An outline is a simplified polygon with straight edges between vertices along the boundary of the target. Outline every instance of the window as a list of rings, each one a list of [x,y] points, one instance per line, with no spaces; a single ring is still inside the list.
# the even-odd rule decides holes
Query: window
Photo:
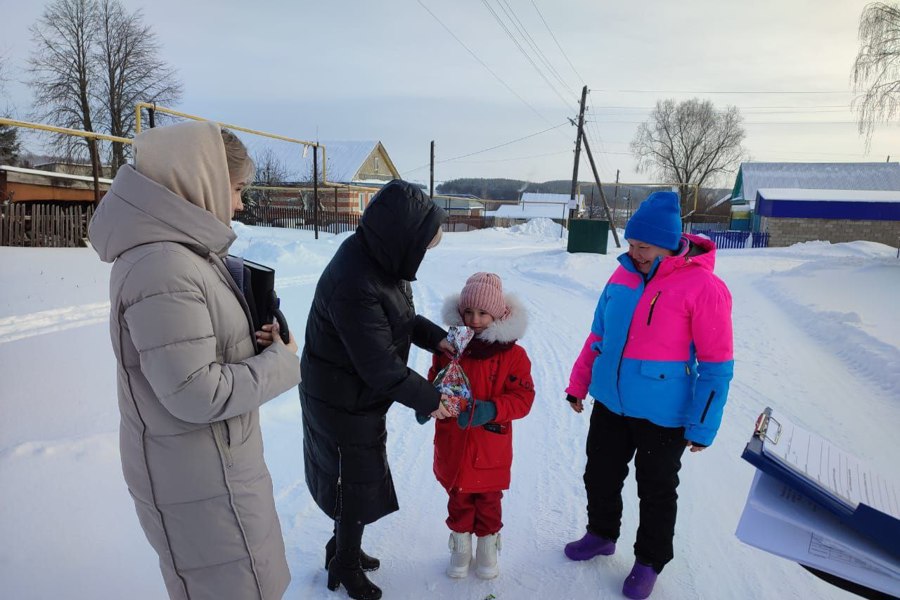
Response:
[[[376,155],[376,157],[374,157],[374,173],[379,173],[379,159]]]
[[[359,207],[359,212],[363,212],[366,206],[367,202],[367,194],[363,193],[359,193],[358,195]]]

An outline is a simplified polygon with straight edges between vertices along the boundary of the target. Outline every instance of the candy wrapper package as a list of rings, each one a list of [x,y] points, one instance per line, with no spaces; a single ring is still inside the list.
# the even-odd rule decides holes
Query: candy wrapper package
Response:
[[[434,381],[434,385],[439,392],[449,397],[449,401],[444,405],[454,417],[467,409],[469,403],[472,399],[470,382],[459,363],[459,359],[462,355],[464,350],[473,338],[475,333],[473,329],[463,326],[455,326],[449,328],[448,340],[453,346],[455,350],[455,355],[451,362],[438,373]]]

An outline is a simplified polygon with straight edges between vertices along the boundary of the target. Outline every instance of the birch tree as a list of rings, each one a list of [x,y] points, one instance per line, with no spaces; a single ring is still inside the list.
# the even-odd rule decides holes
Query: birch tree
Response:
[[[853,102],[853,107],[857,113],[859,134],[865,135],[866,146],[870,146],[872,134],[876,125],[891,122],[900,112],[900,4],[877,2],[866,6],[861,14],[858,32],[860,48],[852,69],[852,78],[856,97]]]

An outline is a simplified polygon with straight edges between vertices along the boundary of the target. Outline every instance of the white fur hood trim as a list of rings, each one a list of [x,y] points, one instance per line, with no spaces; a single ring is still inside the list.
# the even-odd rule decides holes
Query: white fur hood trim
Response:
[[[503,295],[510,310],[509,316],[501,320],[496,320],[478,336],[481,340],[491,343],[495,342],[506,343],[515,341],[522,338],[526,331],[528,323],[528,315],[524,306],[514,294],[508,293]],[[445,324],[452,326],[463,326],[464,322],[458,311],[458,306],[460,294],[454,294],[446,298],[441,313]]]

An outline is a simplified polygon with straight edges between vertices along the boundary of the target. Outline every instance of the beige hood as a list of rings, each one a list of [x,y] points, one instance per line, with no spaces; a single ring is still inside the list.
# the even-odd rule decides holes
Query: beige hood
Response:
[[[226,155],[219,125],[209,122],[189,122],[151,129],[134,138],[135,167],[138,172],[191,203],[210,212],[225,225],[230,225],[231,217],[230,183],[228,175]]]
[[[105,262],[111,262],[124,252],[139,245],[167,241],[184,244],[203,254],[213,252],[223,257],[236,237],[230,227],[230,191],[224,147],[218,126],[212,123],[194,122],[154,129],[135,137],[136,167],[126,165],[120,168],[112,185],[95,212],[89,227],[89,236],[95,250]]]

